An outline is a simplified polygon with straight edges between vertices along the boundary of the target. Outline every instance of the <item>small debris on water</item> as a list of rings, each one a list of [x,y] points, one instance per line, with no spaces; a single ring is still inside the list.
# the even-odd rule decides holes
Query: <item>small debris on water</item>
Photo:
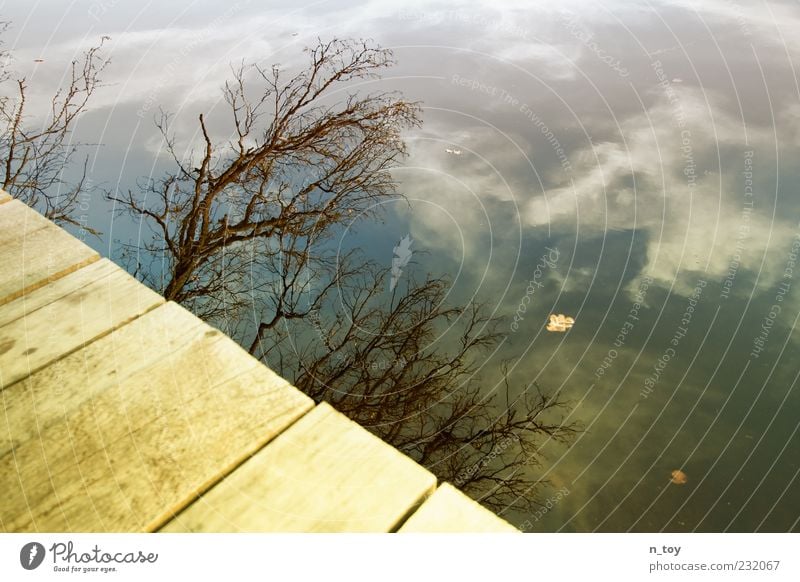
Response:
[[[551,314],[549,317],[549,321],[546,326],[546,330],[553,332],[565,332],[570,329],[571,329],[575,321],[572,317],[561,314]]]
[[[681,485],[686,483],[688,479],[687,475],[682,470],[676,469],[671,472],[671,477],[670,482],[674,484]]]

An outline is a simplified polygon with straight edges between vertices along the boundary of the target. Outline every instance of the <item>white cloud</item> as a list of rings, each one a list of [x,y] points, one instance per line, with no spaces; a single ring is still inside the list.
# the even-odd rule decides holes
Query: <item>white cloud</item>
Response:
[[[740,225],[750,224],[738,268],[760,272],[759,285],[770,286],[782,271],[780,253],[772,250],[783,248],[791,238],[794,225],[780,218],[773,222],[770,205],[771,194],[758,189],[769,183],[771,162],[763,157],[774,150],[774,137],[770,130],[749,127],[750,145],[756,152],[756,196],[754,209],[748,220],[742,218],[746,203],[742,175],[744,159],[729,153],[735,149],[743,150],[741,122],[725,114],[709,94],[703,95],[691,88],[676,87],[686,118],[687,139],[684,143],[673,119],[674,109],[664,100],[646,113],[623,121],[619,128],[624,141],[601,143],[581,151],[572,157],[575,170],[573,180],[532,199],[526,210],[526,221],[532,226],[547,224],[567,224],[578,231],[601,234],[608,230],[633,228],[646,231],[648,236],[647,263],[643,270],[668,287],[674,283],[676,292],[690,293],[700,274],[718,279],[727,274],[740,237]],[[715,160],[718,150],[728,150],[723,177],[714,171],[706,172],[704,163]],[[711,99],[713,126],[706,108],[706,99]],[[762,257],[769,246],[770,251],[761,266]]]

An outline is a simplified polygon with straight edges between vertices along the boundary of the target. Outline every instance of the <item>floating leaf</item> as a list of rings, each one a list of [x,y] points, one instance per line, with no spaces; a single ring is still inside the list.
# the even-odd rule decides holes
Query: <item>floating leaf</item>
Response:
[[[553,332],[565,332],[570,329],[571,329],[575,321],[574,318],[560,314],[551,314],[549,317],[549,321],[546,326],[546,330]]]
[[[676,469],[671,472],[671,477],[670,482],[677,485],[681,485],[686,483],[688,479],[687,475],[682,470]]]

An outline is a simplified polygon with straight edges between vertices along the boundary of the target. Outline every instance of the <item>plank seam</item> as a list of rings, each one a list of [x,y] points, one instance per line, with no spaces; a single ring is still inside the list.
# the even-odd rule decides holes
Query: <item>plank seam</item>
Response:
[[[405,524],[421,507],[440,487],[441,483],[437,479],[437,482],[432,489],[425,493],[418,499],[415,502],[409,509],[406,514],[399,519],[396,524],[391,527],[388,533],[397,533]]]
[[[357,427],[368,434],[370,438],[376,439],[386,446],[391,448],[393,452],[403,456],[417,467],[429,473],[427,469],[397,449],[367,430],[361,425],[340,412],[327,402],[323,401],[299,416],[295,420],[273,436],[264,445],[247,457],[219,480],[214,486],[221,484],[243,465],[251,459],[261,453],[285,432],[292,428],[310,414],[317,411],[321,405],[329,409],[328,414],[333,414],[343,416],[347,422]],[[381,531],[388,533],[395,533],[439,487],[436,481],[430,487],[409,503],[405,513],[399,517],[396,521]],[[180,525],[180,514],[200,501],[204,495],[209,492],[212,487],[193,499],[184,507],[172,515],[170,519],[159,525],[157,529],[162,529],[174,521]],[[278,376],[294,389],[300,391],[283,378]],[[266,367],[259,361],[259,365]]]
[[[44,364],[30,370],[27,375],[6,385],[0,385],[0,392],[12,387],[21,382],[27,379],[32,375],[56,363],[90,345],[98,340],[110,335],[110,334],[164,304],[163,302],[150,306],[140,313],[122,321],[101,333],[87,342],[82,343],[73,349],[67,351]]]
[[[48,276],[41,280],[26,286],[19,290],[4,297],[0,298],[0,307],[25,295],[31,293],[52,283],[97,261],[101,258],[99,254],[95,254],[66,268],[59,271],[52,275]]]
[[[46,308],[72,294],[77,292],[90,285],[104,280],[113,275],[113,271],[109,271],[96,279],[87,280],[81,285],[64,293],[63,295],[52,297],[48,302],[23,313],[18,317],[9,320],[0,326],[1,327],[5,326],[31,315],[42,309]],[[86,264],[73,272],[76,273],[98,262],[102,261],[102,259]],[[49,286],[64,277],[61,277],[50,282],[42,288]],[[0,308],[10,304],[14,301],[4,304],[0,304]],[[110,264],[119,269],[114,263],[109,261]],[[21,299],[22,297],[18,297],[17,300]],[[23,296],[28,295],[26,292]]]
[[[105,455],[106,462],[110,462],[110,457],[108,457],[108,449],[125,439],[125,435],[121,435],[114,439],[108,440],[103,442],[103,448],[94,450],[84,458],[87,460],[97,456]],[[254,359],[254,365],[244,370],[227,377],[208,387],[206,391],[200,394],[205,394],[222,386],[233,379],[252,371],[261,363]],[[34,527],[39,531],[36,521],[37,517],[33,507],[28,504],[26,496],[26,508]],[[10,455],[14,460],[15,466],[18,466],[19,462],[16,455],[18,447],[12,447],[9,451],[0,455],[2,457]],[[159,420],[160,417],[151,417],[148,421],[128,434],[138,432]],[[57,492],[54,493],[57,499],[57,506],[51,512],[59,512],[63,513],[62,506],[67,503],[59,497]],[[214,339],[214,342],[233,341],[220,332],[218,336]],[[133,318],[127,323],[129,323],[165,304],[165,302],[149,310],[144,312]],[[109,389],[113,388],[113,385],[108,387],[92,397],[95,398],[103,395]],[[60,475],[63,471],[51,474],[48,468],[48,479],[52,479],[53,475]],[[195,316],[191,316],[196,320],[210,329],[210,327]],[[6,528],[6,531],[17,532],[26,531],[18,529],[10,529]],[[86,400],[77,405],[80,406],[89,402]],[[126,323],[115,328],[120,330]],[[34,439],[29,439],[23,443],[24,445]],[[172,407],[168,411],[174,411],[177,407]],[[185,345],[178,349],[186,349]],[[96,509],[92,510],[97,514],[99,514]],[[78,530],[64,530],[67,531],[80,531]],[[93,342],[89,342],[84,345],[88,345]],[[9,384],[9,387],[17,383]],[[73,454],[77,453],[74,448]],[[61,357],[53,361],[58,361]],[[84,479],[83,474],[80,479]],[[19,514],[16,519],[19,520]],[[85,451],[83,448],[79,450]]]
[[[392,533],[398,533],[415,514],[421,509],[423,504],[429,500],[436,493],[446,485],[447,485],[453,490],[459,493],[475,504],[479,508],[503,522],[516,531],[520,531],[508,521],[508,520],[494,511],[487,508],[480,504],[480,502],[474,499],[463,491],[446,481],[437,481],[437,485],[431,493],[405,517],[403,521],[397,528],[392,530]],[[417,532],[412,531],[408,533],[422,533],[419,529]],[[470,531],[468,530],[458,530],[461,531]],[[476,534],[479,530],[475,530]],[[504,531],[503,533],[508,533]]]
[[[208,480],[199,487],[196,494],[190,496],[177,509],[167,511],[145,527],[145,531],[151,533],[157,532],[171,522],[177,519],[181,513],[199,500],[207,493],[226,479],[238,469],[268,446],[276,439],[315,409],[312,402],[312,406],[302,414],[266,440],[248,453],[241,455],[239,459],[230,463],[227,468],[221,469],[217,477]],[[287,382],[288,386],[296,390],[300,391],[293,386]],[[263,367],[263,363],[257,361],[259,365]],[[230,381],[238,376],[225,381]]]
[[[97,398],[104,394],[110,389],[114,388],[119,383],[160,363],[165,359],[171,357],[185,347],[183,340],[204,327],[211,329],[207,324],[195,316],[197,327],[185,326],[180,329],[174,339],[182,342],[176,344],[174,349],[161,351],[152,359],[140,365],[126,367],[124,375],[114,374],[114,381],[96,391],[85,400],[78,401],[69,409],[70,413],[82,405],[90,398]],[[168,302],[157,306],[153,310],[139,316],[140,318],[149,313],[170,304],[177,305],[173,302]],[[120,332],[125,326],[136,321],[132,320],[126,324],[112,331],[110,335]],[[57,364],[58,360],[54,360],[43,367],[38,372],[44,371],[52,365]],[[35,438],[32,437],[19,441],[19,446]],[[0,447],[0,459],[10,451],[4,451]],[[94,342],[90,342],[77,351],[85,349]],[[21,379],[28,381],[35,373]],[[50,424],[43,424],[42,430],[48,428]]]
[[[22,225],[24,236],[20,239],[24,242],[27,238],[44,230],[53,228],[54,227],[65,232],[63,228],[49,220],[36,210],[28,206],[24,203],[18,200],[12,198],[1,202],[0,205],[8,202],[11,207],[16,206],[21,207],[24,217],[24,221]],[[28,215],[34,213],[39,218],[31,219]],[[8,238],[6,242],[13,240],[19,240],[19,237]],[[73,236],[69,233],[65,233],[71,236]]]

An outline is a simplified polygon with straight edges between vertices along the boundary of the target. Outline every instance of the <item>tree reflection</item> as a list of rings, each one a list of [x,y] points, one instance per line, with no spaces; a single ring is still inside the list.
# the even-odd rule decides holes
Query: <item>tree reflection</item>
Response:
[[[317,401],[324,400],[433,471],[442,480],[449,480],[494,510],[513,505],[524,511],[536,506],[536,477],[531,469],[541,461],[540,446],[545,439],[567,444],[579,428],[563,421],[569,403],[544,393],[537,385],[511,387],[505,371],[499,392],[477,374],[487,353],[500,340],[497,323],[477,301],[459,307],[446,302],[448,283],[445,278],[404,276],[405,285],[397,285],[397,270],[407,265],[408,251],[389,268],[380,267],[357,252],[338,253],[330,241],[343,227],[377,217],[379,202],[398,196],[391,171],[407,152],[400,133],[421,123],[419,103],[408,102],[394,92],[350,92],[353,81],[368,82],[394,63],[391,51],[363,42],[333,40],[308,49],[309,68],[286,80],[279,67],[241,66],[223,89],[230,118],[229,138],[215,139],[205,115],[199,117],[200,150],[197,156],[180,155],[166,115],[158,122],[175,168],[160,180],[146,182],[140,193],[108,194],[121,209],[146,223],[153,237],[127,250],[132,270],[148,283],[233,336],[252,353]]]

